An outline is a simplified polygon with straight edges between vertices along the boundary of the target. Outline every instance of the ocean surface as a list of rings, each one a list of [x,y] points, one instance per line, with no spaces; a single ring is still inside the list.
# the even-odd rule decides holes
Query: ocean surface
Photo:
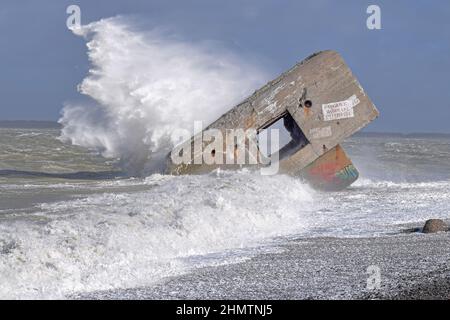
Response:
[[[361,173],[359,180],[349,188],[341,192],[328,193],[315,191],[299,179],[282,175],[264,176],[247,171],[231,172],[222,171],[200,176],[172,176],[155,174],[144,177],[130,177],[120,170],[116,160],[104,158],[93,151],[60,142],[58,129],[26,129],[0,128],[0,298],[61,298],[93,291],[151,286],[170,276],[184,274],[201,267],[227,264],[242,261],[259,253],[279,251],[277,245],[296,237],[375,237],[399,232],[407,223],[420,223],[429,218],[450,218],[450,138],[425,136],[405,137],[384,135],[352,138],[345,142],[344,147]]]

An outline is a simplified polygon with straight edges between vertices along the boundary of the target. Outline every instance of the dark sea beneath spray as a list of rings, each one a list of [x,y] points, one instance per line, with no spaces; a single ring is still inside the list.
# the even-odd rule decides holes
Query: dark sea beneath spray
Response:
[[[260,176],[246,171],[213,173],[208,175],[175,177],[157,174],[141,178],[126,177],[115,165],[117,160],[104,158],[86,149],[60,143],[58,129],[26,129],[2,128],[0,132],[0,279],[0,298],[63,298],[72,294],[102,290],[148,286],[170,276],[186,273],[197,268],[239,262],[261,252],[278,251],[277,245],[293,237],[368,237],[396,233],[409,223],[420,223],[429,218],[450,218],[450,138],[443,136],[422,136],[374,135],[353,137],[343,144],[361,174],[360,180],[343,192],[325,193],[314,191],[300,180],[285,176]]]

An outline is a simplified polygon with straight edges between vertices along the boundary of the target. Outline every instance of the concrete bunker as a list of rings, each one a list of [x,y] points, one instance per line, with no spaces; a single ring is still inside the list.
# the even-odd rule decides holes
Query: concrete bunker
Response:
[[[378,111],[340,55],[336,52],[327,50],[313,54],[262,87],[240,103],[232,108],[207,127],[202,133],[207,134],[210,129],[218,130],[225,136],[228,129],[254,132],[250,139],[257,139],[256,143],[250,144],[239,142],[226,143],[229,148],[225,154],[234,154],[235,158],[241,157],[249,160],[236,162],[203,161],[206,155],[214,160],[220,160],[225,153],[219,152],[218,148],[194,148],[203,145],[202,134],[196,134],[184,143],[192,153],[192,157],[186,161],[173,162],[172,153],[168,155],[167,172],[171,174],[198,174],[210,172],[218,168],[229,169],[242,169],[242,162],[246,166],[258,169],[266,167],[268,162],[260,160],[278,153],[278,169],[275,173],[286,174],[302,177],[316,188],[330,190],[340,190],[352,184],[358,177],[358,172],[340,145],[345,139],[360,130],[378,116]],[[271,142],[266,140],[266,147],[262,147],[260,140],[262,133],[266,130],[266,139],[272,137],[267,131],[273,128],[279,129],[279,142],[274,149]],[[178,148],[173,154],[177,154]]]

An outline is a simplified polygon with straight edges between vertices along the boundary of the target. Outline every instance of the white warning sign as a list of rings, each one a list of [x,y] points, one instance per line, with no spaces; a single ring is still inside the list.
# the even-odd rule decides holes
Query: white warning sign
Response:
[[[322,105],[322,109],[324,118],[324,121],[329,121],[355,117],[354,116],[354,107],[361,101],[354,95],[346,100],[342,101],[325,104]]]

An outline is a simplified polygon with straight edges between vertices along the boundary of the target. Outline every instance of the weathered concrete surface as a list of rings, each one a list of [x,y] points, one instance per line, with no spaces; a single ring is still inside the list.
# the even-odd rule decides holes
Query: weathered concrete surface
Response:
[[[362,128],[378,116],[377,110],[339,54],[333,51],[324,51],[312,55],[260,89],[247,99],[223,115],[206,129],[219,129],[225,138],[228,129],[254,129],[258,132],[267,127],[288,113],[292,116],[310,143],[290,156],[280,160],[280,173],[284,173],[296,175],[300,174],[301,170],[335,147],[346,138]],[[192,163],[176,165],[169,160],[167,172],[174,174],[186,174],[201,173],[213,170],[218,167],[227,168],[234,165],[219,165],[193,164],[202,162],[203,150],[210,142],[202,142],[202,134],[198,134],[185,144],[191,144],[192,156]],[[259,154],[254,154],[247,148],[245,157],[261,158]],[[217,153],[214,157],[223,159],[225,164],[224,154]],[[196,142],[204,148],[194,148]],[[304,102],[310,102],[312,106],[306,107]]]
[[[359,176],[358,172],[340,145],[337,146],[327,152],[302,170],[301,174],[311,185],[317,189],[319,189],[331,191],[343,189],[355,181],[356,181]]]

